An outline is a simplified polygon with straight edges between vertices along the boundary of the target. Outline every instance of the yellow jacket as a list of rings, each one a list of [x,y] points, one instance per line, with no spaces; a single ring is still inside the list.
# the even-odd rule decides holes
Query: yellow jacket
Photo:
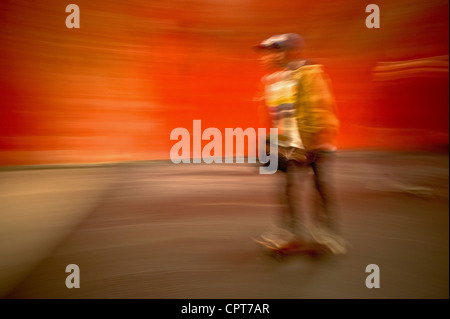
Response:
[[[306,65],[299,68],[293,72],[293,77],[298,78],[297,97],[295,104],[296,118],[299,131],[305,149],[312,150],[335,150],[337,145],[336,139],[339,128],[339,123],[334,95],[332,91],[330,79],[323,69],[321,65]]]

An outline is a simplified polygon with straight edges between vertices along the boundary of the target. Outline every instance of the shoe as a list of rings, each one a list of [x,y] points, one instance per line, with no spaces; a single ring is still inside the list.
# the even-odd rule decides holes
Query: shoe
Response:
[[[338,255],[343,255],[347,253],[346,243],[339,235],[335,234],[328,230],[322,228],[316,227],[311,230],[311,235],[316,242],[327,247],[333,254]]]
[[[278,230],[262,234],[261,233],[261,238],[265,241],[273,245],[278,248],[284,247],[293,243],[298,242],[299,242],[298,237],[294,234],[286,230],[282,229],[278,229]]]

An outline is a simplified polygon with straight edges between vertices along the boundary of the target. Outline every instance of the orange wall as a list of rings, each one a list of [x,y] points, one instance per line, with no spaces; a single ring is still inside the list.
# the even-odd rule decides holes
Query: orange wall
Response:
[[[81,10],[81,29],[66,29],[66,2],[57,0],[25,1],[0,1],[0,67],[0,165],[40,164],[155,159],[166,159],[174,142],[169,139],[171,130],[179,126],[191,128],[193,119],[202,119],[202,127],[259,127],[256,104],[253,100],[261,73],[251,46],[274,33],[299,32],[306,38],[308,56],[324,64],[333,82],[342,125],[339,142],[342,149],[378,148],[387,149],[414,149],[448,144],[448,67],[424,72],[393,80],[374,80],[373,70],[378,62],[399,61],[448,55],[448,1],[391,0],[375,1],[381,8],[381,29],[365,28],[365,2],[343,0],[323,1],[191,0],[146,1],[74,0]]]

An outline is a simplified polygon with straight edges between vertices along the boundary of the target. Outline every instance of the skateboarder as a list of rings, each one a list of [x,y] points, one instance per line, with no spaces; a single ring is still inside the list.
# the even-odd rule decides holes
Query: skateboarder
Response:
[[[344,242],[338,234],[335,212],[335,202],[332,182],[331,169],[336,149],[336,138],[339,126],[334,98],[332,93],[329,79],[321,66],[303,58],[304,40],[299,34],[291,33],[271,36],[255,47],[263,67],[268,72],[262,79],[264,101],[263,110],[268,114],[269,126],[278,128],[279,170],[284,176],[284,184],[281,188],[281,198],[283,206],[280,223],[280,231],[263,234],[262,239],[277,247],[299,246],[312,240],[328,246],[333,253],[342,254],[346,252]],[[301,191],[294,184],[304,184],[308,170],[312,170],[317,198],[313,224],[306,233],[301,234],[296,215],[298,208],[295,203]]]

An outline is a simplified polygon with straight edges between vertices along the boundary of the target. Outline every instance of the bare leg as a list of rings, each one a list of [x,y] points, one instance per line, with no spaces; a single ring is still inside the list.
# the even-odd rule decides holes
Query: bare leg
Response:
[[[331,152],[321,152],[317,154],[315,159],[311,165],[314,173],[314,184],[317,191],[316,210],[315,215],[316,219],[320,226],[322,226],[337,233],[336,216],[336,204],[334,187],[333,182],[333,172],[332,172],[335,154]]]
[[[281,187],[280,192],[282,209],[281,212],[281,227],[287,230],[292,233],[297,233],[297,206],[295,201],[298,190],[295,189],[295,178],[296,166],[292,161],[288,161],[286,172],[283,173],[285,177],[283,181],[284,185]]]

